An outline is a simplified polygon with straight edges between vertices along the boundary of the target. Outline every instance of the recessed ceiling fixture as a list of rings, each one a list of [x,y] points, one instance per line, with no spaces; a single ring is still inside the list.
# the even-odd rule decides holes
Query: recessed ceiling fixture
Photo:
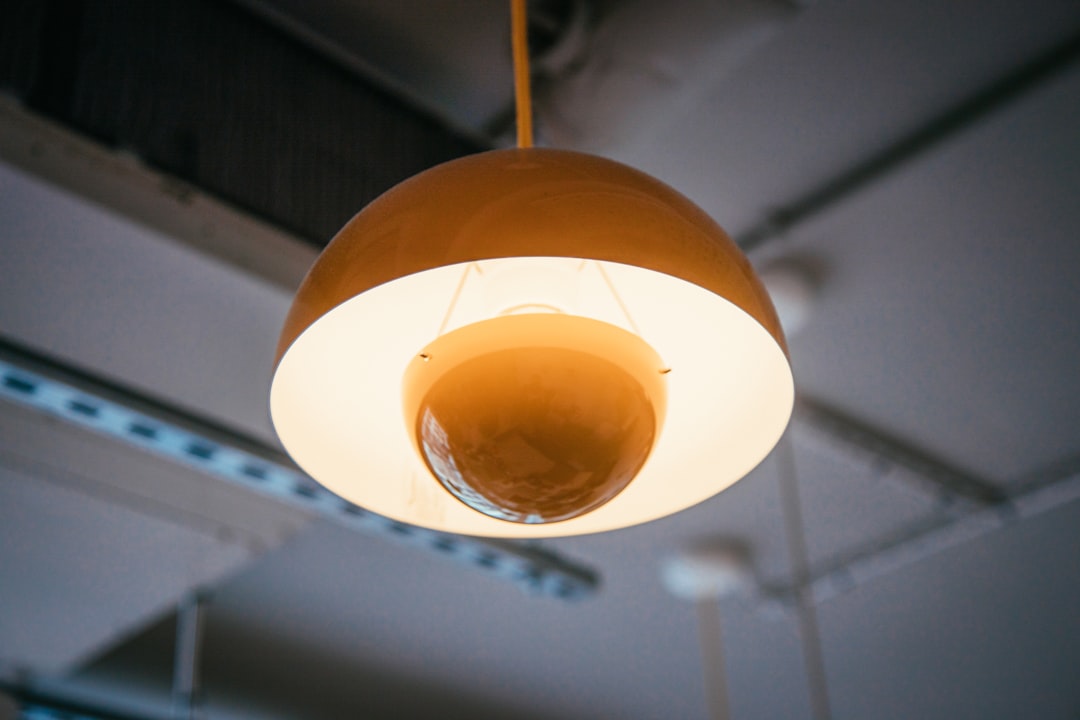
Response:
[[[627,166],[591,155],[532,147],[524,0],[511,0],[519,147],[487,152],[442,164],[405,181],[369,204],[340,231],[313,266],[297,293],[279,343],[270,401],[273,424],[287,451],[316,481],[358,505],[401,521],[449,532],[506,537],[560,536],[609,530],[660,518],[702,501],[743,477],[769,453],[787,425],[795,395],[782,332],[768,296],[741,251],[703,211],[665,184]]]

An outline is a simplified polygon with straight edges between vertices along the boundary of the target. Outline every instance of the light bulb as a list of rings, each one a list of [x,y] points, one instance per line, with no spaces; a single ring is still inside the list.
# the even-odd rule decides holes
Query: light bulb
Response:
[[[664,370],[660,357],[640,337],[604,322],[572,315],[528,313],[480,321],[442,336],[418,353],[403,376],[405,416],[416,450],[430,472],[447,491],[471,508],[493,518],[528,524],[551,523],[578,517],[605,504],[626,487],[643,466],[660,431],[665,403]]]

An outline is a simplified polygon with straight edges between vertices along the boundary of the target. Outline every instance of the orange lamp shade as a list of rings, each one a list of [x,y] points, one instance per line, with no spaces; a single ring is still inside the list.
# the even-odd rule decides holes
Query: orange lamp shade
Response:
[[[544,537],[604,531],[651,520],[697,504],[752,471],[774,446],[790,418],[795,390],[782,333],[770,300],[742,253],[704,212],[665,184],[619,163],[575,152],[530,148],[493,151],[445,163],[403,182],[371,203],[340,231],[311,269],[298,291],[280,339],[270,401],[272,422],[287,451],[309,475],[350,502],[401,521],[450,532],[503,537]]]

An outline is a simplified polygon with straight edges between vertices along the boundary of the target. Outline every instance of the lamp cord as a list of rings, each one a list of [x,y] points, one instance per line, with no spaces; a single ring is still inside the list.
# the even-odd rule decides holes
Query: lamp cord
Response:
[[[513,55],[517,136],[517,148],[531,148],[533,143],[530,75],[528,49],[526,0],[511,0],[512,51]]]

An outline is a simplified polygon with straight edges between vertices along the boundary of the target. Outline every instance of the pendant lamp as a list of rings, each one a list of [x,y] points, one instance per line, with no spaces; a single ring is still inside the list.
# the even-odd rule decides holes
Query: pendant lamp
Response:
[[[783,335],[769,297],[740,250],[704,212],[669,186],[623,164],[581,153],[532,147],[523,0],[512,0],[519,147],[487,152],[444,163],[399,184],[366,206],[333,239],[302,282],[281,333],[270,397],[271,420],[287,452],[314,479],[350,502],[397,520],[446,532],[501,537],[548,537],[605,531],[656,519],[703,501],[743,477],[767,455],[786,429],[795,393]]]

